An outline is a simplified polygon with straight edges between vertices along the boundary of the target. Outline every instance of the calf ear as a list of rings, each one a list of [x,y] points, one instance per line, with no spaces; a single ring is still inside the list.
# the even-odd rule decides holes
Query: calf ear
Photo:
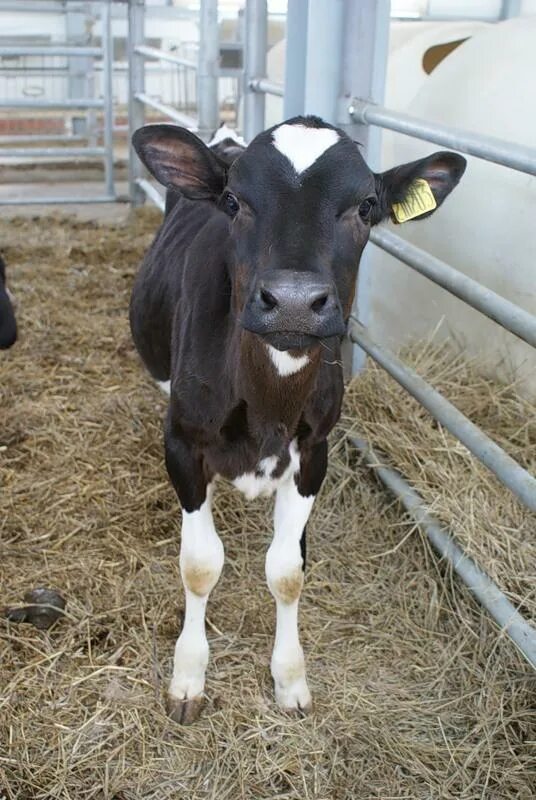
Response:
[[[466,168],[466,160],[460,155],[450,152],[439,152],[422,159],[399,166],[375,176],[378,201],[374,211],[373,225],[390,216],[394,221],[399,223],[414,219],[423,219],[434,212],[459,182]]]
[[[160,183],[168,188],[178,190],[189,199],[213,199],[219,196],[224,188],[226,175],[225,167],[220,161],[199,138],[186,129],[168,124],[145,125],[133,134],[132,142],[137,154],[149,171]]]

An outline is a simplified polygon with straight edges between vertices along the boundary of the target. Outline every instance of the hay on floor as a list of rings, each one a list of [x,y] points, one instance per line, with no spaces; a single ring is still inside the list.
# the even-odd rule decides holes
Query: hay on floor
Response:
[[[287,717],[274,706],[268,667],[274,627],[273,605],[262,575],[271,526],[269,501],[246,504],[239,494],[222,485],[216,501],[216,523],[226,546],[225,570],[209,604],[208,629],[211,650],[205,714],[196,725],[181,729],[166,719],[162,702],[183,607],[178,568],[179,511],[163,467],[160,424],[166,402],[141,369],[129,337],[126,313],[133,276],[159,218],[146,212],[120,227],[80,223],[62,215],[0,223],[0,245],[19,304],[20,341],[12,351],[0,354],[1,584],[0,605],[17,605],[27,590],[43,585],[58,589],[67,601],[66,616],[48,631],[0,620],[0,788],[9,800],[183,800],[349,800],[360,799],[529,800],[534,797],[534,677],[529,667],[429,549],[428,544],[347,443],[346,431],[364,433],[407,475],[439,515],[527,614],[534,612],[534,519],[385,375],[373,368],[349,389],[341,424],[331,439],[331,468],[309,528],[309,565],[301,609],[301,631],[315,703],[314,715],[302,721]],[[417,368],[521,461],[534,468],[534,411],[512,392],[483,380],[459,358],[432,350],[421,354]]]

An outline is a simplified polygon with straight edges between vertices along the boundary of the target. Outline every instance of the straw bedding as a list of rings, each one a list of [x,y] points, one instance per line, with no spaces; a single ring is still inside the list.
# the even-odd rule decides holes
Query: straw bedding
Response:
[[[309,527],[309,566],[301,608],[301,632],[315,704],[314,715],[302,720],[285,716],[274,706],[268,667],[274,626],[272,601],[263,581],[263,563],[270,532],[269,501],[247,503],[222,484],[216,498],[216,523],[226,546],[226,566],[209,605],[208,630],[211,649],[205,713],[197,724],[182,729],[166,719],[162,702],[183,607],[178,567],[178,506],[165,474],[160,439],[164,400],[142,371],[129,339],[126,312],[134,271],[157,223],[157,216],[147,212],[116,228],[59,216],[0,222],[0,242],[18,299],[21,340],[11,352],[0,354],[1,583],[0,606],[21,604],[25,592],[41,585],[57,589],[67,601],[65,615],[49,631],[0,619],[0,794],[11,800],[168,800],[243,800],[455,799],[529,800],[536,795],[534,673],[429,548],[425,540],[347,444],[347,430],[367,435],[412,481],[442,518],[529,617],[535,613],[535,520],[384,374],[373,368],[349,389],[342,422],[332,438],[330,471]],[[418,369],[528,467],[536,466],[534,409],[510,388],[493,386],[460,358],[428,346],[413,357]]]

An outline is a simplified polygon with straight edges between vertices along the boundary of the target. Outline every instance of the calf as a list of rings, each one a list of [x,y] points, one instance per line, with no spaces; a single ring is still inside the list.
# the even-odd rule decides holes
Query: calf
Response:
[[[142,265],[133,290],[130,312],[133,339],[150,374],[171,394],[165,427],[166,467],[182,507],[180,565],[186,600],[184,626],[176,645],[168,708],[174,719],[187,724],[199,715],[209,651],[205,630],[205,607],[223,567],[224,549],[213,522],[211,506],[215,477],[222,475],[250,498],[275,493],[274,536],[266,557],[266,579],[276,605],[276,631],[271,666],[277,702],[284,709],[305,712],[312,708],[297,625],[305,559],[305,527],[327,468],[327,436],[339,418],[343,391],[341,341],[353,302],[358,265],[372,225],[390,216],[416,185],[426,186],[432,206],[439,206],[462,176],[466,160],[445,151],[376,175],[367,167],[356,144],[342,131],[315,117],[296,117],[261,134],[227,163],[186,129],[160,124],[143,127],[133,135],[136,152],[152,174],[175,198]]]
[[[17,329],[11,294],[6,285],[6,270],[5,263],[0,255],[0,349],[7,349],[15,343],[17,336]]]

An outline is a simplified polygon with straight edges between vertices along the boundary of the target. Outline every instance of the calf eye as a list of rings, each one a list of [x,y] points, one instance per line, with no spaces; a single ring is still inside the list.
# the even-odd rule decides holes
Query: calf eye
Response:
[[[359,214],[362,220],[369,221],[372,211],[376,203],[376,199],[373,197],[369,197],[364,200],[359,206]]]
[[[236,197],[232,194],[228,192],[225,195],[223,199],[223,208],[226,213],[233,217],[237,214],[240,208],[239,202]]]

